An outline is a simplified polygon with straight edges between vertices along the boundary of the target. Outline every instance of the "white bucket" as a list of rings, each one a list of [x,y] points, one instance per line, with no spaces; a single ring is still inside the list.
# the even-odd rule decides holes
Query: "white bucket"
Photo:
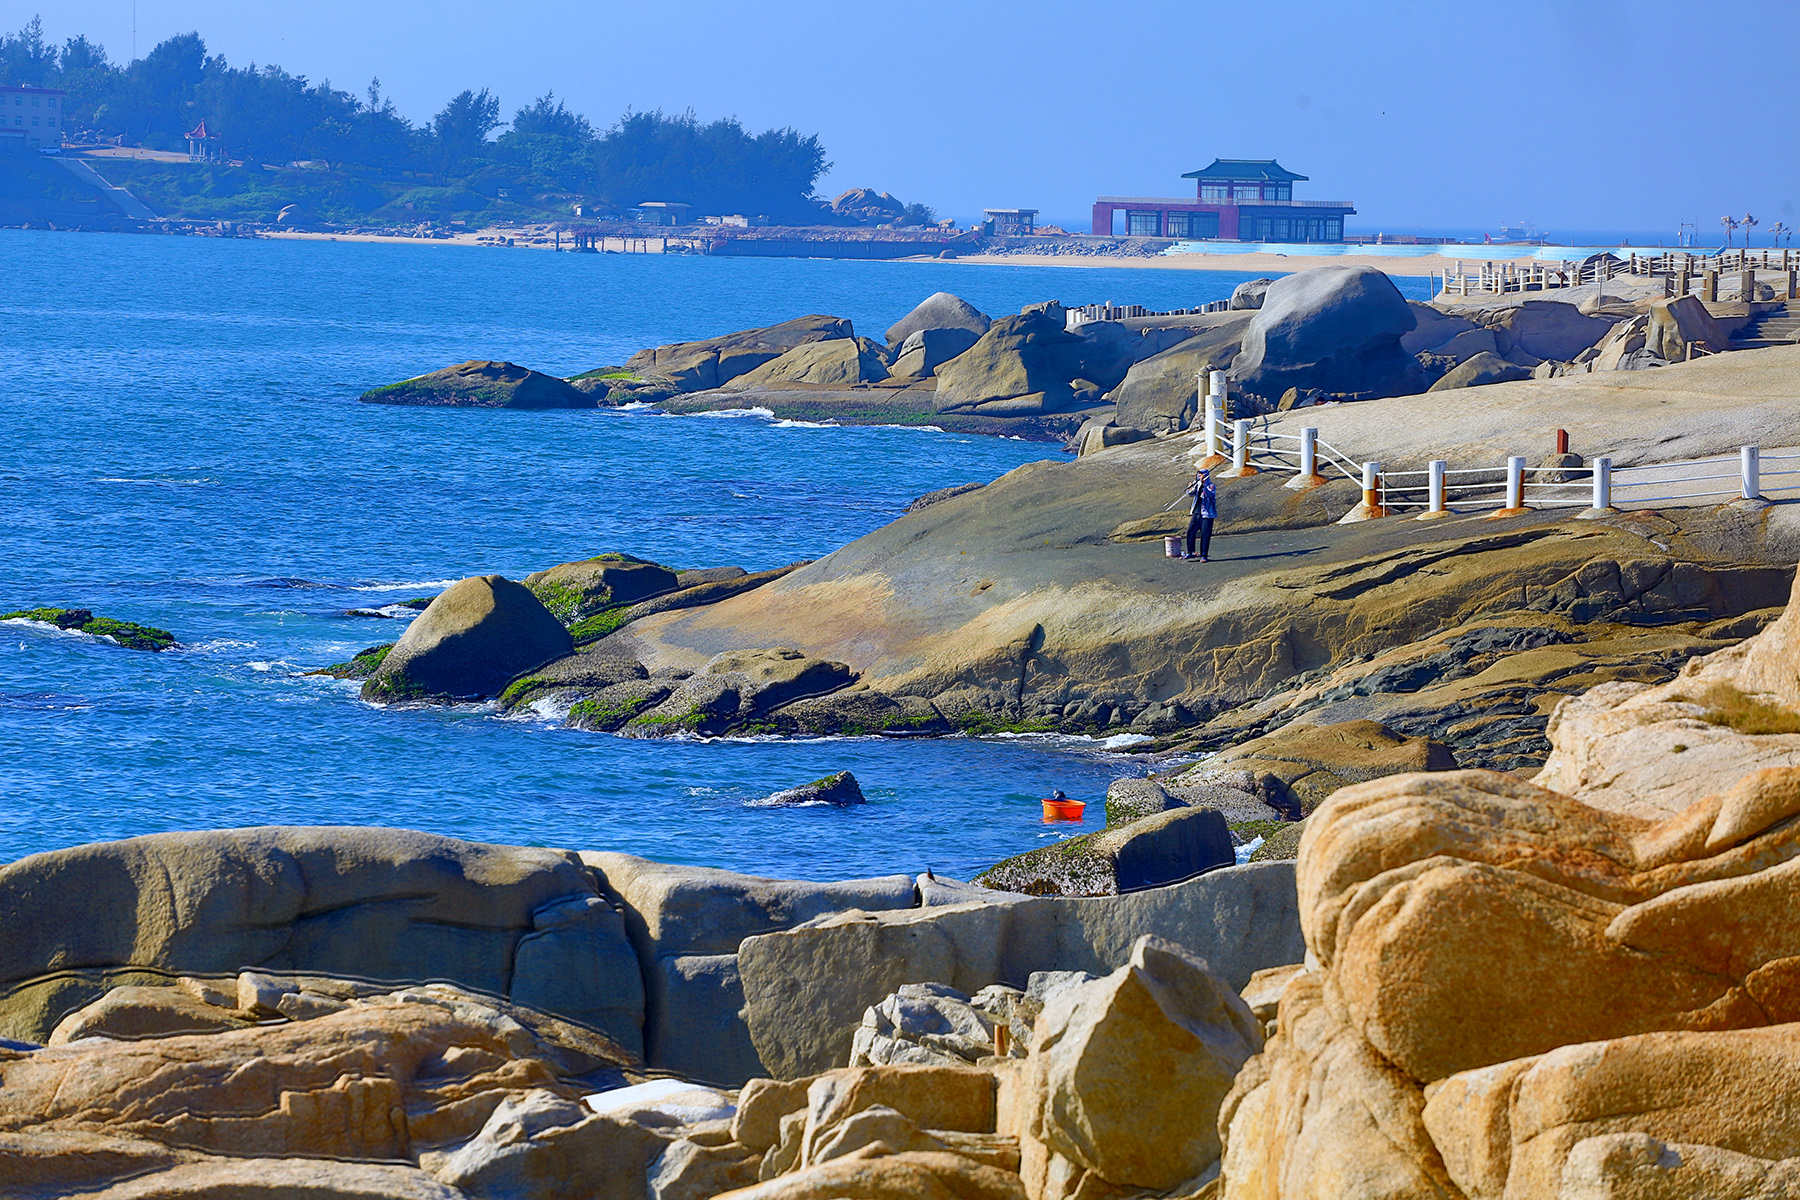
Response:
[[[1183,550],[1183,538],[1176,536],[1165,536],[1165,557],[1172,558],[1181,558]]]

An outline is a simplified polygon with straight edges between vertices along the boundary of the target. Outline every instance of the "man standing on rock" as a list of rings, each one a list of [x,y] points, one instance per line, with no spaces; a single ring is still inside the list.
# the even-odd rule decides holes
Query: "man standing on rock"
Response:
[[[1186,494],[1193,498],[1191,514],[1186,534],[1185,551],[1181,558],[1203,562],[1208,561],[1208,552],[1216,511],[1216,489],[1214,481],[1208,470],[1201,467]],[[1195,555],[1195,535],[1199,535],[1199,555]]]

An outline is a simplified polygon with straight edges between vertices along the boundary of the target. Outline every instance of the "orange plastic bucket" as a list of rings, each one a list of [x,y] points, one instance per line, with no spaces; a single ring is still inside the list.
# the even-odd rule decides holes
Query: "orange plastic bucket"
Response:
[[[1047,822],[1082,822],[1085,802],[1063,799],[1045,799],[1042,801],[1043,819]]]

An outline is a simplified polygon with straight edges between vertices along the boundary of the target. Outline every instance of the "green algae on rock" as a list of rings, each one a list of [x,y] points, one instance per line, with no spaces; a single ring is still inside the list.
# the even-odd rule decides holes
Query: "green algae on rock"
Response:
[[[364,392],[358,399],[365,403],[413,406],[530,409],[575,409],[596,407],[596,397],[570,385],[567,381],[508,362],[472,360],[431,373]]]
[[[342,679],[358,680],[365,679],[379,669],[388,654],[394,647],[395,643],[388,643],[366,648],[355,653],[349,660],[322,668],[309,674]]]
[[[0,614],[0,620],[30,620],[109,639],[126,648],[153,651],[170,649],[178,644],[173,634],[166,630],[111,618],[94,616],[90,609],[40,607]]]

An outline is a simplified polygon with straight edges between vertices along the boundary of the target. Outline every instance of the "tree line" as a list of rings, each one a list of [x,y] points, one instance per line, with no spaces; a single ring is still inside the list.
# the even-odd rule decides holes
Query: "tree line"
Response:
[[[361,97],[272,65],[232,67],[194,32],[171,37],[132,63],[113,64],[102,46],[80,35],[59,46],[47,40],[36,17],[17,33],[0,34],[0,85],[65,89],[65,117],[77,130],[154,149],[184,150],[186,133],[204,121],[221,155],[253,164],[316,160],[343,171],[425,176],[491,196],[514,190],[527,194],[564,193],[617,209],[652,200],[691,203],[697,212],[763,214],[782,219],[818,213],[813,186],[830,165],[817,135],[803,135],[791,127],[751,134],[733,117],[703,123],[692,113],[628,112],[609,128],[599,130],[549,92],[502,121],[500,100],[485,88],[461,91],[425,124],[414,125],[399,113],[374,79]]]

